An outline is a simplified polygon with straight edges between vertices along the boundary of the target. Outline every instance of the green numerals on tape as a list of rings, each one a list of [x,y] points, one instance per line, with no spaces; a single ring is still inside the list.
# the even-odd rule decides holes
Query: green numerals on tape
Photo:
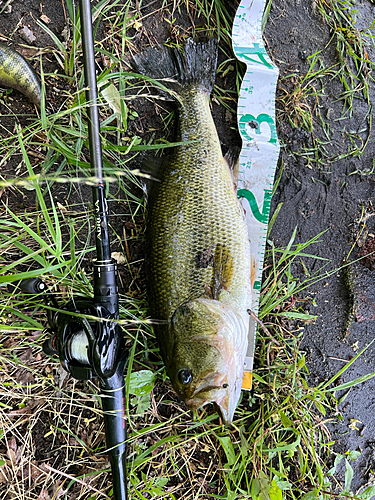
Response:
[[[249,203],[252,212],[255,218],[260,222],[267,225],[270,209],[271,199],[272,195],[272,191],[267,189],[264,190],[264,198],[263,205],[261,213],[258,206],[254,194],[250,190],[246,189],[239,189],[237,193],[238,198],[244,197]]]
[[[270,138],[268,142],[276,144],[277,142],[277,135],[275,123],[273,118],[269,115],[265,113],[260,113],[257,118],[251,114],[246,114],[242,116],[239,120],[239,129],[242,134],[249,140],[254,139],[249,134],[246,128],[246,124],[252,129],[254,129],[255,134],[261,135],[261,131],[260,127],[261,123],[267,123],[270,129]]]
[[[254,43],[252,47],[240,47],[236,46],[235,49],[237,57],[244,59],[250,62],[257,63],[261,64],[267,67],[272,69],[273,65],[268,61],[267,62],[268,55],[264,47],[261,47],[259,43]],[[255,58],[250,56],[256,56],[260,59],[258,60]]]

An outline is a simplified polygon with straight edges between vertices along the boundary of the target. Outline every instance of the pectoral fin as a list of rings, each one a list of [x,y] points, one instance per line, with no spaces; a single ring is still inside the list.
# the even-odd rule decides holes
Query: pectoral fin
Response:
[[[229,250],[226,246],[221,244],[217,244],[213,261],[214,273],[212,289],[214,298],[217,299],[221,290],[223,289],[227,290],[231,282],[233,277],[234,265],[234,261],[231,255]]]
[[[134,175],[139,175],[143,191],[147,199],[151,192],[154,184],[160,182],[161,172],[162,168],[166,161],[168,161],[169,156],[166,155],[162,157],[152,157],[141,154],[134,163],[138,168],[134,171]]]

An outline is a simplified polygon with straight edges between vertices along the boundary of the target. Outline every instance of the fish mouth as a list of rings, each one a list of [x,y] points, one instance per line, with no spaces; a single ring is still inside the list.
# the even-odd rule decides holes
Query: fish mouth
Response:
[[[236,404],[232,409],[227,408],[215,402],[214,403],[218,409],[222,417],[223,421],[225,425],[231,425],[233,421],[234,413],[236,408]]]
[[[225,389],[216,387],[212,388],[209,390],[217,393],[208,397],[205,396],[206,390],[199,391],[199,393],[195,394],[192,398],[186,401],[187,406],[192,410],[197,409],[210,403],[214,403],[221,415],[225,425],[231,425],[232,423],[238,399],[237,396],[227,398],[222,394]]]
[[[230,425],[232,423],[239,398],[241,394],[244,364],[244,359],[247,347],[247,336],[248,326],[242,314],[235,309],[220,302],[204,299],[197,299],[205,304],[208,309],[220,313],[222,320],[220,327],[216,335],[211,338],[207,341],[211,346],[216,348],[221,362],[217,364],[215,372],[208,376],[203,376],[197,383],[194,391],[186,402],[189,407],[195,409],[199,407],[213,402],[221,414],[223,420],[226,425]]]
[[[185,401],[185,402],[190,409],[196,409],[210,403],[214,403],[220,412],[223,420],[226,425],[230,425],[232,423],[238,399],[238,391],[233,389],[233,384],[223,383],[223,379],[228,378],[222,374],[216,373],[214,382],[212,378],[207,384],[207,380],[198,385],[191,397]]]

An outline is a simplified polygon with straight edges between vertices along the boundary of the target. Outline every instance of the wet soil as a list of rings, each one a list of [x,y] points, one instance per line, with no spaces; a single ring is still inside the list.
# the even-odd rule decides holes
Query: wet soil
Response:
[[[366,120],[367,115],[373,116],[371,103],[375,95],[373,82],[370,83],[369,101],[357,94],[351,115],[347,112],[343,119],[343,103],[338,97],[343,91],[338,79],[325,78],[319,85],[325,90],[318,103],[309,102],[314,111],[313,135],[303,129],[293,128],[284,120],[281,102],[276,103],[279,114],[278,132],[282,145],[280,158],[284,165],[281,181],[273,198],[271,211],[283,203],[270,237],[276,246],[285,246],[297,226],[296,243],[304,242],[321,233],[318,242],[309,247],[309,253],[326,259],[324,270],[318,273],[324,262],[314,259],[304,259],[305,270],[296,266],[293,274],[303,279],[304,273],[321,275],[320,279],[309,287],[305,294],[315,301],[308,311],[318,316],[316,322],[305,326],[301,349],[305,351],[310,375],[310,384],[315,386],[328,380],[375,337],[375,323],[370,313],[362,317],[360,311],[371,307],[375,273],[358,263],[350,273],[344,265],[358,258],[363,239],[358,236],[366,234],[369,241],[374,236],[373,204],[375,177],[373,166],[374,150],[374,134]],[[337,62],[338,56],[334,43],[330,42],[332,34],[314,7],[314,2],[289,1],[274,3],[265,34],[270,54],[281,70],[277,96],[284,98],[289,80],[286,76],[292,74],[306,74],[309,62],[305,57],[320,51],[321,62],[327,67]],[[375,423],[374,378],[350,389],[344,401],[339,407],[338,423],[328,425],[337,452],[344,453],[350,450],[361,451],[361,456],[353,463],[354,475],[352,486],[354,491],[372,479],[375,455],[373,432]],[[324,137],[317,114],[322,113],[330,128],[330,136],[326,140],[327,159],[319,165],[306,159],[301,152],[313,144],[313,137]],[[334,384],[338,385],[375,371],[374,351],[371,346]],[[369,27],[375,18],[373,3],[363,0],[355,3],[358,13],[358,28]],[[349,131],[369,142],[363,154],[340,159],[336,156],[348,151],[348,135]],[[370,43],[368,50],[371,58],[375,55]],[[362,298],[358,296],[359,289],[367,294]],[[352,419],[360,420],[355,427]],[[366,289],[362,274],[366,274]],[[341,398],[347,390],[336,395]]]
[[[375,322],[370,313],[363,315],[364,304],[372,302],[371,287],[375,272],[358,264],[349,275],[342,266],[358,257],[360,249],[357,239],[365,224],[369,241],[375,234],[375,209],[372,205],[375,182],[374,163],[374,135],[370,126],[369,116],[374,116],[371,106],[375,93],[371,79],[368,101],[357,92],[352,113],[343,112],[343,102],[338,98],[344,89],[337,78],[324,77],[319,83],[320,99],[306,98],[314,119],[313,132],[309,132],[303,126],[291,126],[283,97],[295,89],[296,81],[291,75],[302,75],[308,72],[311,55],[320,51],[321,64],[330,67],[338,62],[338,54],[330,29],[314,6],[317,2],[305,0],[274,0],[265,33],[265,38],[270,55],[280,70],[277,107],[278,133],[282,144],[278,174],[282,170],[281,179],[272,201],[271,213],[283,203],[270,237],[276,246],[286,246],[297,226],[296,243],[304,242],[321,233],[319,239],[309,250],[311,254],[326,259],[325,275],[306,290],[305,296],[312,299],[307,311],[318,316],[316,322],[305,326],[301,347],[306,353],[311,385],[316,385],[336,374],[343,365],[374,339]],[[373,436],[375,421],[375,378],[351,388],[339,410],[339,422],[328,426],[335,444],[335,451],[343,453],[349,450],[361,451],[361,456],[353,463],[354,473],[352,488],[356,490],[370,481],[375,462],[375,440]],[[63,41],[66,24],[66,7],[63,2],[14,1],[0,14],[0,34],[2,39],[11,41],[26,57],[35,56],[40,48],[54,45],[51,39],[35,21],[45,15],[49,20],[48,27]],[[0,97],[2,135],[13,131],[15,119],[25,124],[33,111],[32,106],[16,92],[3,91]],[[149,43],[162,42],[171,36],[170,25],[164,21],[160,11],[148,18],[141,30],[131,33],[138,48]],[[235,116],[214,101],[213,112],[224,151],[239,145]],[[375,371],[374,349],[370,346],[360,359],[349,368],[336,383],[342,383]],[[133,105],[143,120],[130,122],[130,132],[139,134],[153,126],[162,134],[162,122],[141,101]],[[374,5],[368,0],[357,0],[358,28],[367,28],[374,20]],[[323,261],[306,257],[303,265],[294,266],[293,275],[302,279],[319,271]],[[175,12],[176,25],[182,34],[192,33],[192,20],[189,15]],[[352,146],[351,138],[361,145],[369,139],[363,154],[337,159]],[[319,163],[305,152],[311,150],[317,137],[325,141],[325,154],[318,153]],[[26,193],[8,192],[7,197],[13,205],[32,203]],[[43,67],[47,73],[59,69],[56,60],[47,52],[43,52]],[[47,422],[37,431],[39,456],[43,457],[43,447],[48,448],[48,440],[42,438]],[[13,176],[17,165],[16,160],[3,168],[1,175]],[[225,88],[235,87],[231,73],[219,83]],[[26,25],[35,36],[35,41],[25,40],[22,30]],[[60,186],[55,195],[63,200],[67,197],[66,187]],[[325,135],[319,112],[329,125],[329,138]],[[130,285],[131,278],[123,269],[124,288]],[[47,86],[47,97],[54,101],[59,97]],[[151,13],[155,7],[145,4],[144,14]],[[133,220],[120,221],[131,231]],[[367,295],[364,299],[357,291],[369,288]],[[375,53],[369,45],[368,57],[374,57]],[[131,249],[140,256],[142,247]],[[358,419],[357,425],[350,427],[352,419]],[[203,19],[193,19],[198,27]],[[45,449],[45,457],[52,451]],[[367,281],[363,284],[363,272]],[[33,64],[38,68],[36,57]],[[369,216],[364,222],[363,215]]]

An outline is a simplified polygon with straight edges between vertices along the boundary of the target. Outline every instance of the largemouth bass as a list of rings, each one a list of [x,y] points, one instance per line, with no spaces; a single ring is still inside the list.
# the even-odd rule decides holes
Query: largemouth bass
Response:
[[[230,168],[223,156],[217,132],[210,110],[209,97],[215,81],[217,58],[217,43],[214,39],[196,42],[189,38],[182,55],[178,50],[160,46],[152,47],[134,58],[137,71],[154,79],[164,79],[161,83],[179,94],[179,140],[187,143],[175,149],[175,154],[162,165],[159,179],[150,195],[148,224],[149,298],[152,318],[156,320],[155,331],[168,374],[177,393],[192,410],[212,402],[217,404],[226,423],[231,423],[241,390],[249,324],[249,310],[251,306],[250,259],[250,243],[243,210],[238,201]]]
[[[41,95],[41,85],[39,77],[33,68],[23,56],[12,48],[3,43],[0,42],[0,86],[16,89],[22,93],[40,109]]]

